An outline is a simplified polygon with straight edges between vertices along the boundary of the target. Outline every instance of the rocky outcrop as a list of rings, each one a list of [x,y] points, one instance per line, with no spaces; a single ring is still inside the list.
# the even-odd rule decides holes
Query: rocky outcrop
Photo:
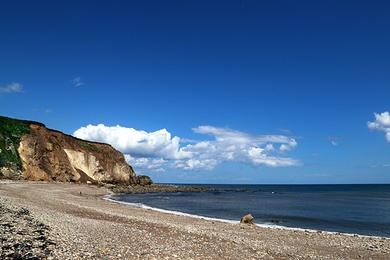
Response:
[[[137,176],[137,183],[142,186],[150,185],[154,183],[153,182],[149,176],[141,175],[139,176]]]
[[[7,158],[13,155],[14,161],[4,162],[0,163],[0,177],[7,178],[48,181],[77,182],[82,182],[124,184],[136,184],[149,182],[146,178],[138,178],[131,166],[126,163],[123,155],[108,144],[99,143],[82,140],[55,130],[48,129],[43,124],[27,121],[22,121],[18,120],[15,122],[25,122],[29,130],[23,129],[24,132],[18,136],[19,146],[15,147],[17,142],[13,142],[13,149],[16,151],[7,150],[7,157],[1,155],[1,158]],[[6,135],[11,135],[9,129],[15,129],[10,126]]]
[[[189,192],[215,192],[216,190],[205,186],[187,185],[181,185],[161,184],[139,185],[116,185],[106,184],[105,187],[111,189],[115,193],[136,193],[134,194],[141,193],[159,193],[163,192],[166,193]]]

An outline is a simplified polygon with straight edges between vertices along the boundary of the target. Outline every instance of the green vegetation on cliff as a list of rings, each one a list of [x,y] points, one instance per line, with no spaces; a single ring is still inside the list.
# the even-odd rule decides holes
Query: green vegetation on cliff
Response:
[[[96,183],[100,182],[127,185],[147,185],[152,183],[151,179],[145,176],[137,177],[132,167],[126,163],[124,156],[110,145],[82,140],[55,130],[47,128],[44,124],[32,121],[21,120],[0,116],[0,179],[11,179],[16,180],[25,179],[35,181],[50,181],[79,182],[83,183],[89,181]],[[100,176],[96,180],[95,176]],[[22,142],[23,146],[20,148]]]
[[[17,150],[22,136],[26,134],[30,133],[30,127],[29,127],[32,122],[29,121],[19,120],[9,118],[0,116],[0,167],[13,165],[17,166],[18,169],[22,170],[22,163]]]
[[[82,148],[88,150],[86,151],[95,152],[99,152],[99,149],[93,144],[86,141],[81,140],[77,140],[77,142]]]

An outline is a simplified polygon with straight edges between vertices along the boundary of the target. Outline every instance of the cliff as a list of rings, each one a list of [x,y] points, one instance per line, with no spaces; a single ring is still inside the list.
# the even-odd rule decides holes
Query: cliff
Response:
[[[82,140],[55,130],[46,128],[43,124],[31,121],[18,120],[0,116],[0,178],[52,181],[71,182],[113,183],[118,184],[145,184],[145,177],[141,176],[137,177],[132,167],[126,163],[123,155],[108,144],[99,143]]]

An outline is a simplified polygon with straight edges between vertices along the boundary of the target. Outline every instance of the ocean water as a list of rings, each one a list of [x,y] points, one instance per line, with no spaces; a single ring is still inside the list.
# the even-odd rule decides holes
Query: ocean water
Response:
[[[256,223],[308,229],[390,237],[390,185],[191,185],[195,186],[206,186],[216,190],[211,192],[129,194],[115,195],[112,199],[124,202],[142,204],[150,207],[208,217],[229,220],[239,220],[243,215],[250,213],[254,216]]]

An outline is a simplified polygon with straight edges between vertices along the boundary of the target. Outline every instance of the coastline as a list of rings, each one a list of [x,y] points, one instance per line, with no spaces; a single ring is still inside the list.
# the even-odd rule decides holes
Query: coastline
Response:
[[[216,218],[210,217],[194,214],[187,213],[179,211],[170,210],[149,206],[142,203],[134,203],[117,200],[113,199],[113,194],[108,194],[103,197],[104,200],[133,207],[144,208],[142,209],[152,210],[163,213],[167,214],[171,214],[179,216],[183,216],[197,219],[201,219],[209,221],[215,221],[232,224],[240,224],[240,221],[236,220],[232,220],[220,218]],[[316,233],[324,233],[332,235],[339,235],[339,234],[347,236],[367,238],[386,239],[390,241],[390,237],[369,235],[365,235],[354,233],[331,231],[294,227],[290,227],[276,224],[268,223],[270,224],[264,223],[254,223],[254,225],[262,228],[277,229],[281,229],[293,231],[307,232]]]
[[[315,232],[249,225],[242,225],[188,216],[169,214],[151,209],[126,205],[106,200],[112,192],[106,188],[87,185],[64,183],[0,182],[0,204],[27,208],[33,218],[48,227],[47,236],[55,245],[52,249],[50,258],[59,259],[101,259],[106,257],[110,259],[136,258],[141,259],[167,258],[188,259],[235,259],[239,258],[298,259],[326,258],[331,259],[386,259],[390,253],[390,240],[382,237],[367,237],[324,232]]]

